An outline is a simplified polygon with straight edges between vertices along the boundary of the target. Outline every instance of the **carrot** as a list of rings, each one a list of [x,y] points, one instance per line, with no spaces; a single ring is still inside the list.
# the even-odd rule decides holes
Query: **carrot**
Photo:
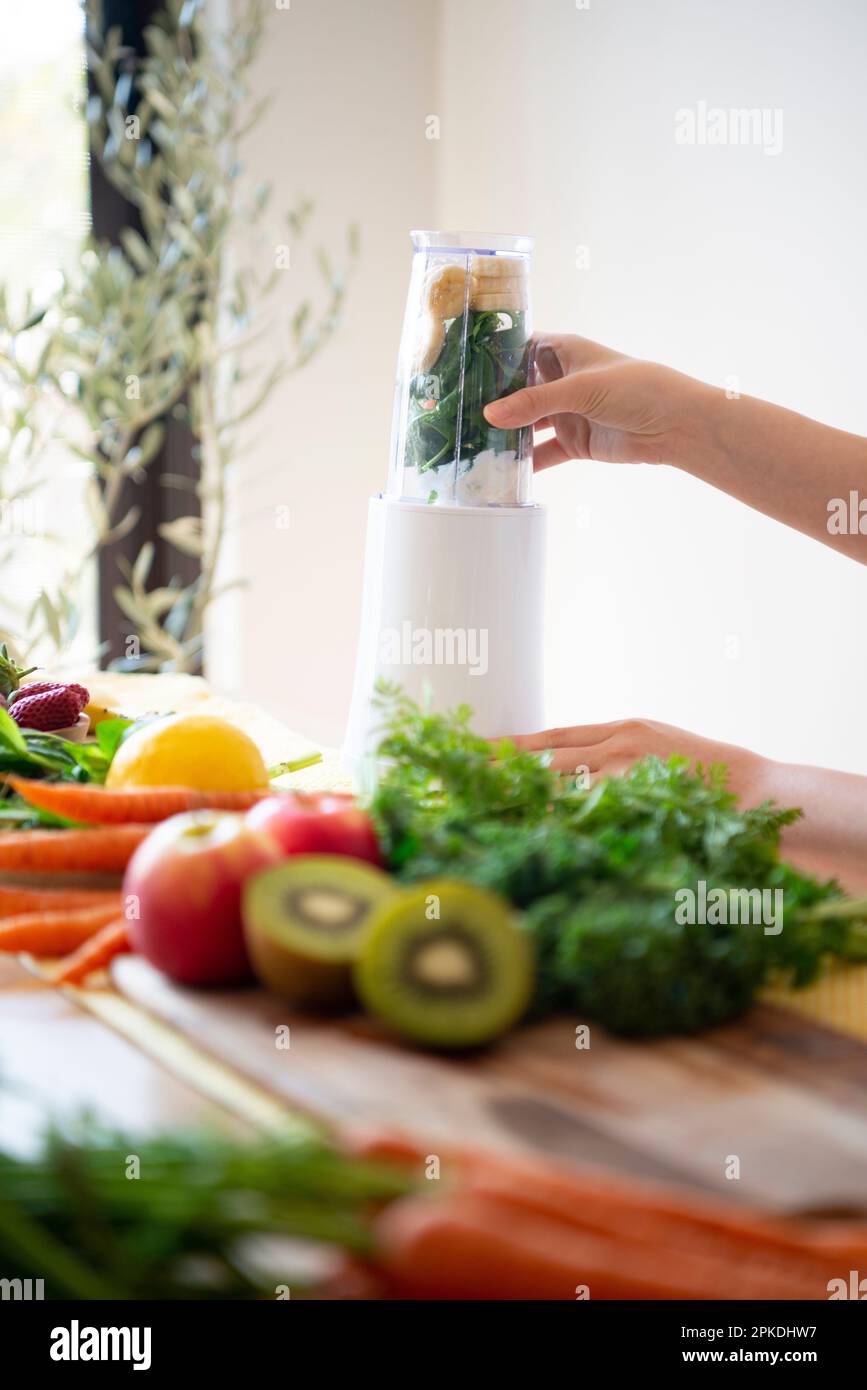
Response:
[[[22,887],[0,886],[0,919],[22,913],[61,909],[72,909],[101,906],[117,902],[117,893],[113,890],[93,890],[69,888],[54,888],[42,889]]]
[[[105,968],[115,956],[131,950],[126,920],[114,919],[85,941],[62,961],[52,977],[54,984],[77,984],[84,980],[91,972]]]
[[[26,913],[0,921],[0,951],[25,951],[37,956],[62,955],[75,950],[107,924],[117,919],[121,904],[120,895],[115,895],[115,901],[107,906],[84,908],[76,910]]]
[[[357,1125],[343,1134],[344,1142],[352,1154],[378,1162],[391,1163],[412,1169],[419,1173],[423,1170],[425,1155],[415,1140],[399,1131],[385,1130],[369,1125]],[[451,1153],[448,1157],[457,1157]],[[442,1153],[438,1146],[437,1152]]]
[[[266,791],[201,791],[179,786],[112,789],[96,785],[49,782],[9,775],[7,782],[30,805],[74,821],[98,825],[125,823],[152,824],[184,811],[209,808],[239,811],[245,811],[270,794]]]
[[[451,1195],[407,1197],[390,1205],[377,1218],[378,1255],[376,1263],[397,1296],[421,1298],[574,1300],[584,1285],[592,1299],[819,1299],[828,1295],[816,1279],[799,1277],[783,1259],[772,1269],[757,1271],[702,1253],[653,1246],[582,1230],[543,1216],[527,1214],[470,1192]]]
[[[790,1227],[749,1212],[719,1215],[712,1204],[703,1212],[687,1201],[681,1209],[675,1197],[655,1208],[651,1201],[640,1207],[628,1189],[617,1187],[577,1186],[570,1191],[560,1190],[542,1173],[530,1185],[518,1187],[509,1176],[479,1167],[468,1172],[460,1189],[509,1210],[560,1221],[579,1230],[596,1233],[616,1240],[676,1251],[678,1260],[685,1253],[715,1257],[739,1272],[737,1278],[770,1275],[784,1264],[792,1280],[799,1279],[814,1292],[803,1296],[818,1296],[844,1264],[850,1268],[850,1251],[845,1250],[845,1236],[841,1233],[838,1243],[823,1246],[810,1238],[809,1232],[793,1222]]]
[[[130,824],[95,828],[74,829],[20,830],[0,833],[0,871],[109,872],[122,872],[134,851],[150,832],[151,825]]]
[[[810,1281],[821,1278],[823,1285],[843,1267],[857,1267],[867,1261],[867,1225],[860,1223],[814,1223],[770,1218],[753,1211],[643,1183],[627,1182],[588,1170],[569,1170],[544,1161],[470,1152],[440,1153],[444,1179],[453,1176],[458,1189],[528,1214],[545,1217],[587,1230],[652,1245],[662,1243],[683,1251],[702,1251],[759,1270],[785,1257]],[[396,1162],[422,1173],[425,1157],[412,1141],[400,1135],[356,1132],[352,1150],[366,1157]]]
[[[757,1264],[780,1256],[815,1267],[867,1257],[867,1224],[816,1223],[771,1218],[759,1212],[642,1183],[631,1183],[586,1171],[569,1174],[553,1166],[481,1155],[467,1155],[462,1176],[463,1185],[472,1192],[580,1226],[653,1243],[664,1235],[668,1243],[684,1248],[712,1249]]]

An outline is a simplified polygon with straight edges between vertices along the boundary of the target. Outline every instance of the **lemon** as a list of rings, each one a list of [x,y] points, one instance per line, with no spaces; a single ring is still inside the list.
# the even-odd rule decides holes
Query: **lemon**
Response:
[[[118,718],[129,718],[123,712],[93,703],[88,703],[84,708],[83,713],[89,717],[91,729],[106,721]]]
[[[181,786],[204,791],[249,791],[268,788],[268,773],[260,751],[248,735],[224,719],[203,714],[177,714],[152,721],[130,734],[117,749],[106,779],[106,786],[110,788],[145,786]]]

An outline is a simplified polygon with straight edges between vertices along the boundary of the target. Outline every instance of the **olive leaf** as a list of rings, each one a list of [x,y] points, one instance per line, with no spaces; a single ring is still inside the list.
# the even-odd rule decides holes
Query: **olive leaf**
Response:
[[[194,515],[188,515],[160,525],[158,529],[160,535],[184,554],[200,558],[204,552],[204,537],[201,517]]]

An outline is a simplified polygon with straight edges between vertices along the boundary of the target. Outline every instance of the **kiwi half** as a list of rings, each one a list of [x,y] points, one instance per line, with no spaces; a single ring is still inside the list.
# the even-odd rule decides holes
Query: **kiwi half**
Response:
[[[405,1037],[439,1048],[462,1048],[484,1044],[508,1030],[527,1009],[535,983],[532,946],[507,901],[479,887],[448,880],[432,880],[404,892],[395,900],[381,904],[368,924],[354,972],[357,991],[365,1006]]]
[[[342,856],[311,855],[292,858],[255,876],[245,887],[242,910],[246,943],[254,972],[268,988],[301,1007],[338,1008],[353,1001],[352,964],[358,953],[371,911],[398,896],[399,891],[388,875],[373,866]]]

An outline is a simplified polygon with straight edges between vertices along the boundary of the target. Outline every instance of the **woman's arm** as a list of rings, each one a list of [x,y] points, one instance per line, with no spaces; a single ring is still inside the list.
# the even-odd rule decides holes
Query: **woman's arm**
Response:
[[[784,807],[799,807],[804,817],[783,831],[782,845],[784,856],[795,865],[823,877],[837,877],[849,892],[867,892],[867,777],[829,769],[779,763],[733,745],[720,743],[657,721],[634,719],[601,724],[566,727],[514,738],[521,749],[552,752],[552,765],[563,773],[588,773],[590,781],[624,772],[643,756],[654,755],[664,760],[676,753],[704,766],[722,762],[729,768],[729,785],[746,807],[770,800]]]
[[[671,464],[857,560],[867,564],[867,440],[821,424],[793,412],[750,397],[729,398],[727,393],[657,364],[638,361],[581,338],[545,335],[536,340],[537,384],[493,403],[484,411],[492,424],[508,428],[534,424],[539,431],[553,430],[553,436],[539,439],[534,453],[539,470],[571,459]]]
[[[822,877],[836,877],[850,893],[867,893],[867,778],[841,771],[802,765],[790,765],[767,761],[755,790],[762,799],[771,799],[781,805],[801,807],[804,817],[783,831],[782,852],[796,866]]]
[[[706,437],[694,456],[682,458],[680,467],[748,505],[862,562],[867,564],[867,440],[830,427],[786,409],[749,397],[729,399],[723,392],[707,386],[699,407]]]
[[[729,399],[725,393],[660,365],[634,360],[582,338],[545,335],[536,340],[537,385],[492,403],[485,411],[492,424],[508,427],[533,424],[550,434],[535,445],[535,467],[540,470],[573,459],[670,464],[699,477],[754,507],[867,564],[867,441],[750,397]],[[568,773],[586,767],[591,777],[621,773],[643,755],[679,753],[705,765],[721,761],[729,767],[732,787],[748,806],[767,800],[803,809],[803,819],[784,832],[783,849],[792,862],[824,876],[836,876],[852,891],[867,891],[867,778],[828,769],[787,765],[653,721],[632,720],[562,729],[516,738],[520,747],[552,750],[555,767]],[[865,506],[863,534],[859,527],[861,497]],[[828,527],[834,513],[840,528]]]

